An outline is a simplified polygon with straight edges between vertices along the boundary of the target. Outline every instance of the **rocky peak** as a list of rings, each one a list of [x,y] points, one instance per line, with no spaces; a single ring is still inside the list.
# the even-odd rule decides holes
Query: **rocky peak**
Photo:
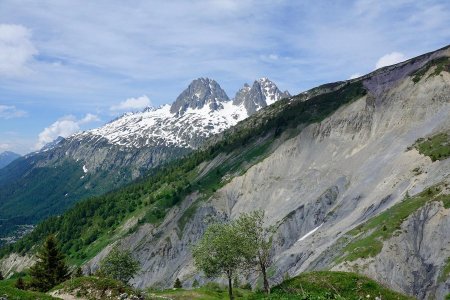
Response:
[[[275,84],[267,78],[264,77],[254,81],[253,85],[251,87],[247,84],[237,92],[232,104],[239,105],[243,104],[247,111],[248,115],[250,115],[254,113],[261,108],[265,107],[272,104],[277,101],[283,98],[289,97],[290,95],[287,91],[281,92]]]
[[[222,102],[230,100],[225,92],[216,81],[208,78],[198,78],[191,83],[177,98],[170,108],[170,113],[175,113],[181,115],[189,108],[196,109],[200,109],[209,104],[209,108],[214,111],[218,109],[223,108]]]
[[[54,148],[55,147],[63,141],[65,140],[64,137],[60,136],[59,135],[56,139],[44,145],[39,151],[47,151]]]

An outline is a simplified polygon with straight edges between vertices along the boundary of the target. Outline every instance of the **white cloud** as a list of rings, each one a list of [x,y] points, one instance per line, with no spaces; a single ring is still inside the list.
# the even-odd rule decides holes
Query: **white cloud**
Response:
[[[7,119],[18,118],[23,117],[27,115],[27,112],[16,108],[15,106],[1,105],[0,106],[0,119]]]
[[[31,41],[31,33],[27,28],[21,25],[7,24],[0,24],[0,76],[11,77],[21,76],[29,71],[29,69],[27,65],[38,52]]]
[[[81,125],[84,125],[88,123],[95,122],[100,120],[98,116],[88,113],[85,117],[79,120],[75,116],[71,115],[65,116],[59,119],[41,132],[38,137],[38,140],[35,146],[35,150],[40,149],[48,143],[53,141],[60,136],[67,137],[81,130]]]
[[[0,151],[2,152],[4,151],[8,151],[11,147],[11,145],[7,143],[0,143]]]
[[[356,73],[352,74],[349,78],[350,79],[355,79],[362,76],[362,74],[360,73]]]
[[[77,122],[79,123],[77,124],[87,124],[92,122],[96,122],[100,121],[100,118],[96,115],[89,113],[87,113],[85,117]]]
[[[393,52],[383,56],[379,59],[378,60],[376,64],[376,69],[386,66],[392,65],[406,60],[407,58],[403,53],[397,52]]]
[[[150,99],[145,95],[144,95],[137,98],[129,98],[121,102],[117,105],[110,107],[110,110],[115,111],[133,111],[140,110],[152,105]]]

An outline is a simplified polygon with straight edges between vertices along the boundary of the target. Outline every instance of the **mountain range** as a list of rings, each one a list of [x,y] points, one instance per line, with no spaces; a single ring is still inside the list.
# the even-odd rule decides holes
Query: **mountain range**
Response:
[[[20,157],[21,155],[18,154],[10,151],[6,151],[1,153],[0,154],[0,169],[6,166],[16,159]]]
[[[76,135],[61,142],[51,150],[34,154],[55,157],[70,156],[77,164],[78,176],[87,176],[103,167],[93,158],[103,149],[135,149],[152,141],[139,127],[146,114],[169,114],[180,123],[194,111],[208,111],[206,118],[220,112],[235,125],[222,130],[219,117],[212,117],[205,123],[189,119],[198,136],[177,130],[157,134],[156,143],[166,149],[182,144],[187,151],[183,157],[154,169],[140,180],[112,192],[80,201],[62,214],[44,221],[18,242],[2,248],[0,268],[4,274],[19,272],[33,263],[35,246],[51,233],[57,236],[66,255],[87,274],[97,271],[100,262],[114,247],[129,250],[139,263],[141,270],[131,283],[138,288],[168,288],[178,277],[186,288],[195,282],[204,283],[209,280],[194,267],[191,250],[211,223],[233,220],[243,213],[261,209],[266,212],[265,224],[275,227],[273,254],[274,263],[269,272],[271,285],[278,283],[286,277],[313,270],[351,271],[367,275],[393,289],[420,299],[444,299],[450,292],[450,146],[450,45],[395,65],[382,68],[358,78],[322,85],[295,96],[284,98],[279,90],[270,101],[250,94],[251,90],[268,92],[261,80],[240,90],[234,100],[229,100],[212,80],[202,79],[189,87],[172,106],[127,115],[99,129]],[[80,161],[69,149],[81,149],[84,144],[103,146],[85,156],[93,161]],[[261,281],[253,274],[240,274],[239,281],[257,287]],[[205,131],[218,133],[199,143],[195,142]],[[111,161],[108,166],[120,166],[127,156]],[[162,129],[176,125],[155,120]],[[133,126],[120,126],[127,117]],[[115,135],[114,126],[127,135]],[[209,92],[198,90],[197,85],[208,87]]]
[[[182,156],[199,147],[210,136],[219,133],[251,115],[260,109],[290,95],[286,92],[281,92],[273,82],[266,78],[257,79],[250,88],[247,84],[237,93],[235,98],[231,100],[217,82],[208,78],[200,78],[193,81],[177,98],[171,105],[165,105],[158,108],[149,107],[140,112],[126,114],[99,128],[75,134],[66,138],[60,137],[53,142],[46,145],[39,151],[24,156],[0,171],[0,219],[15,219],[14,224],[33,224],[48,216],[58,214],[62,212],[80,199],[105,193],[121,186],[146,174],[149,170]]]

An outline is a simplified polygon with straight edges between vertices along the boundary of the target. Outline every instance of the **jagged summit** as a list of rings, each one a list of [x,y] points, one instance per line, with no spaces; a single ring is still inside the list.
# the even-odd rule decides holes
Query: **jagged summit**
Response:
[[[180,94],[172,105],[170,109],[170,113],[175,113],[181,115],[185,113],[188,108],[197,109],[201,109],[207,104],[211,110],[216,110],[223,107],[222,102],[230,100],[229,98],[224,90],[220,86],[216,81],[208,78],[199,78],[192,81],[190,85]]]
[[[125,147],[141,148],[145,147],[164,146],[188,148],[197,148],[205,138],[223,131],[251,115],[260,109],[277,101],[282,98],[289,96],[288,92],[282,93],[273,82],[266,78],[256,79],[251,87],[247,84],[237,93],[233,101],[229,99],[226,93],[215,80],[207,78],[199,78],[192,81],[189,85],[177,98],[172,105],[164,105],[159,108],[149,107],[140,112],[134,113],[127,113],[102,127],[81,133],[73,137],[78,140],[87,139],[91,141],[105,138],[109,143]]]
[[[290,95],[287,91],[281,92],[275,84],[267,78],[264,77],[254,81],[251,87],[247,84],[242,88],[238,91],[233,102],[236,105],[243,105],[246,109],[248,116],[254,113],[258,110],[262,108],[272,104],[277,101],[283,98],[290,97]]]

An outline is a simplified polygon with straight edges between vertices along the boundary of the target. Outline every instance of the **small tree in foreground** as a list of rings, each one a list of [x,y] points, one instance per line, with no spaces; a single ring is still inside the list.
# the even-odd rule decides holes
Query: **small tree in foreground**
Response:
[[[193,256],[196,267],[203,271],[207,277],[216,277],[220,275],[225,275],[228,280],[228,288],[229,300],[233,299],[233,288],[232,281],[236,271],[243,266],[244,260],[244,256],[238,238],[241,236],[236,233],[236,227],[231,224],[213,224],[208,227],[203,237],[197,245],[193,249]]]
[[[270,292],[270,288],[267,271],[272,263],[272,254],[273,236],[275,232],[275,227],[272,226],[268,227],[264,226],[264,218],[265,214],[263,210],[259,210],[248,214],[244,213],[235,221],[235,225],[237,228],[237,233],[241,235],[240,240],[245,242],[240,246],[244,248],[246,261],[249,269],[256,266],[257,269],[261,274],[263,278],[264,292],[268,295]]]
[[[182,284],[179,278],[176,278],[174,285],[174,289],[175,288],[179,289],[182,288]]]
[[[126,284],[136,275],[139,270],[139,264],[131,255],[130,251],[122,251],[117,248],[114,248],[100,263],[100,273],[107,277],[109,277],[120,281]]]
[[[30,269],[31,280],[30,285],[33,289],[45,292],[49,290],[53,287],[69,278],[69,271],[65,263],[64,256],[58,247],[57,241],[53,235],[50,235],[46,240],[42,248],[37,252],[37,262]]]

